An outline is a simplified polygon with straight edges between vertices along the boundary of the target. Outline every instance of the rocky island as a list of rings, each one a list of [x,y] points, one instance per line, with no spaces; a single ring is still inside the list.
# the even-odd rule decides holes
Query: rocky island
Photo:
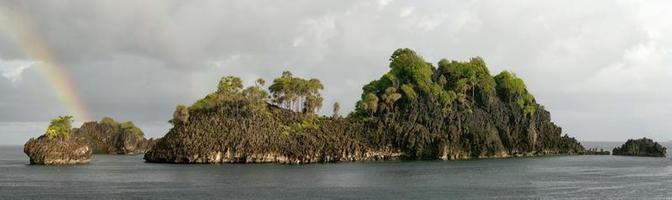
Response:
[[[86,122],[79,128],[73,129],[73,135],[76,137],[82,138],[89,144],[92,149],[94,154],[126,154],[130,155],[137,154],[144,154],[155,141],[152,139],[146,139],[142,131],[130,121],[121,123],[117,122],[111,118],[105,117],[99,122]]]
[[[66,164],[84,164],[90,162],[92,151],[87,142],[80,138],[72,136],[72,129],[71,125],[72,121],[72,116],[62,116],[52,120],[49,126],[44,134],[36,139],[32,137],[24,146],[24,151],[30,159],[31,164],[51,165]]]
[[[655,143],[652,139],[644,138],[634,140],[631,139],[621,146],[613,149],[613,155],[631,156],[654,157],[666,157],[667,152],[667,148],[656,142]]]
[[[46,165],[59,164],[84,164],[90,162],[92,154],[142,154],[153,145],[154,141],[153,139],[148,140],[144,137],[144,133],[130,121],[119,123],[108,117],[104,118],[99,122],[86,122],[79,128],[72,128],[72,116],[61,116],[52,120],[45,134],[36,139],[32,138],[24,145],[24,151],[30,159],[30,164],[42,164]]]
[[[573,138],[562,134],[562,130],[551,121],[550,113],[538,104],[521,79],[506,70],[492,77],[483,59],[477,57],[465,62],[442,59],[434,66],[410,49],[397,49],[390,58],[389,71],[380,78],[365,85],[355,111],[345,116],[338,115],[339,104],[335,104],[333,116],[323,116],[316,114],[324,102],[319,92],[324,88],[318,79],[304,79],[287,72],[274,80],[267,91],[263,88],[266,81],[259,79],[254,86],[243,88],[241,79],[231,76],[222,78],[216,90],[190,106],[177,106],[171,121],[174,127],[145,154],[144,159],[149,162],[187,163],[302,163],[402,159],[445,159],[496,158],[526,156],[583,154],[586,149]]]

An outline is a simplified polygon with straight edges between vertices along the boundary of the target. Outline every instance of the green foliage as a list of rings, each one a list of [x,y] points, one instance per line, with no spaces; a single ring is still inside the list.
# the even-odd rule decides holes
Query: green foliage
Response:
[[[439,84],[451,91],[454,91],[457,95],[461,94],[465,98],[468,96],[475,97],[476,88],[479,88],[487,94],[494,92],[496,84],[487,67],[483,59],[479,57],[474,57],[468,62],[450,61],[443,59],[438,63],[439,67],[438,68],[439,77],[443,77],[446,79],[444,84]],[[442,83],[444,81],[440,80],[438,81]]]
[[[296,77],[294,77],[292,73],[288,71],[284,71],[281,76],[281,77],[274,79],[273,83],[268,87],[272,95],[272,102],[283,108],[297,112],[312,113],[316,113],[322,106],[323,99],[319,91],[324,90],[320,80],[315,78],[308,80]]]
[[[535,102],[534,98],[528,91],[525,85],[523,80],[519,78],[514,74],[507,71],[503,71],[495,77],[496,85],[496,89],[499,97],[506,101],[515,102],[521,109],[525,115],[529,115],[533,114],[536,110]]]
[[[46,131],[45,135],[50,138],[56,138],[54,137],[65,138],[69,138],[71,134],[72,130],[72,126],[73,118],[72,116],[60,116],[56,118],[51,120],[50,124]]]
[[[378,103],[379,99],[376,95],[372,93],[368,93],[360,104],[359,107],[360,107],[367,112],[371,114],[377,112],[378,108]]]
[[[400,99],[401,99],[402,95],[399,93],[398,93],[396,88],[392,87],[388,87],[382,96],[382,98],[387,107],[393,107],[394,103]]]
[[[416,100],[418,96],[418,95],[413,88],[413,87],[407,84],[403,84],[400,89],[407,98],[411,100]]]
[[[232,76],[228,76],[221,78],[221,79],[218,85],[218,90],[203,97],[205,98],[200,99],[190,106],[187,111],[181,110],[179,112],[187,112],[195,110],[210,108],[229,102],[243,100],[252,102],[249,107],[254,110],[262,110],[266,108],[266,100],[269,96],[267,91],[265,91],[262,87],[265,82],[263,79],[258,79],[255,86],[251,86],[243,89],[242,81],[240,78]],[[180,113],[174,113],[174,119],[176,114]]]
[[[103,117],[100,121],[101,124],[103,124],[114,127],[118,126],[118,122],[117,122],[113,119],[109,117]]]
[[[431,65],[413,51],[409,49],[397,49],[393,54],[390,59],[391,63],[390,64],[391,71],[389,73],[393,75],[398,78],[400,84],[411,84],[417,86],[421,91],[425,93],[429,93],[432,82],[433,84],[432,77],[433,73],[433,69]]]
[[[318,123],[319,119],[317,116],[313,115],[306,115],[306,117],[301,121],[289,124],[290,125],[281,125],[281,130],[282,128],[281,134],[284,136],[288,136],[291,134],[300,134],[305,132],[308,130],[315,130],[320,128],[320,126]]]
[[[222,78],[221,78],[219,83],[218,86],[218,93],[236,93],[240,91],[243,87],[241,79],[239,77],[231,76],[227,76]]]
[[[137,136],[138,137],[144,137],[144,133],[142,132],[140,128],[137,127],[134,123],[130,121],[127,121],[120,124],[120,130],[123,132],[130,133]]]

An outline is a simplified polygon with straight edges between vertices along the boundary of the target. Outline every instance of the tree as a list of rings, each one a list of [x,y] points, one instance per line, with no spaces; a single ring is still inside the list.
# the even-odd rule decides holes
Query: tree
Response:
[[[144,137],[144,133],[131,121],[128,121],[121,123],[120,126],[121,131],[127,133],[134,135],[137,137]]]
[[[264,87],[265,85],[265,80],[261,78],[258,78],[255,82],[256,86],[260,87]]]
[[[297,112],[314,113],[318,111],[322,106],[323,99],[320,94],[320,90],[324,90],[320,80],[315,78],[308,80],[296,77],[293,77],[292,73],[288,71],[284,71],[281,76],[281,77],[274,79],[273,83],[268,87],[272,95],[272,102],[280,107]]]
[[[175,110],[173,114],[173,118],[170,122],[174,124],[179,123],[184,123],[188,122],[189,114],[189,110],[183,105],[178,105]]]
[[[240,91],[243,87],[241,79],[239,77],[231,76],[228,76],[221,78],[218,87],[218,93],[235,93]]]
[[[69,138],[72,130],[72,126],[73,118],[72,116],[60,116],[56,118],[51,120],[50,124],[46,131],[45,135],[50,138],[56,138],[54,137],[65,138]]]
[[[339,118],[340,116],[339,111],[340,113],[340,106],[339,102],[335,102],[333,105],[333,112],[332,117],[335,118]]]
[[[377,112],[378,108],[378,103],[379,99],[376,95],[372,93],[368,93],[365,97],[363,103],[364,109],[370,114]]]
[[[533,96],[528,92],[523,80],[519,78],[514,74],[507,71],[502,71],[501,73],[494,77],[496,84],[496,89],[497,93],[503,100],[511,102],[516,102],[521,109],[525,115],[529,115],[533,114],[536,110],[535,101]]]
[[[106,124],[110,126],[114,126],[113,127],[118,125],[118,124],[115,120],[110,117],[103,117],[100,122],[102,124]]]
[[[394,105],[392,105],[402,97],[401,94],[397,93],[397,89],[393,87],[388,87],[385,91],[385,92],[382,96],[382,98],[385,103],[387,108],[389,109],[393,108]]]

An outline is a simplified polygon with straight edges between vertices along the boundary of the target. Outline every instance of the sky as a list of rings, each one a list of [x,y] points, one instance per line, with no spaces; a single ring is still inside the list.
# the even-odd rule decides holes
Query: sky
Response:
[[[330,113],[333,102],[339,102],[343,111],[352,111],[364,84],[378,78],[388,70],[388,58],[396,48],[412,48],[432,64],[442,59],[465,60],[477,56],[482,56],[493,74],[508,69],[523,78],[538,102],[551,112],[553,121],[563,128],[563,132],[584,141],[623,141],[629,138],[647,137],[663,141],[672,139],[672,56],[672,1],[507,0],[503,1],[426,0],[412,1],[388,0],[298,0],[294,1],[222,0],[187,1],[169,0],[128,1],[110,0],[36,1],[0,0],[0,144],[23,144],[28,138],[42,135],[49,119],[59,115],[72,114],[74,105],[79,106],[93,119],[110,116],[118,120],[133,120],[151,137],[161,137],[169,127],[168,122],[177,104],[188,105],[215,89],[219,78],[228,75],[240,76],[248,86],[258,77],[269,81],[288,69],[298,76],[321,79],[324,85],[324,114]],[[61,90],[63,81],[70,83],[71,94]],[[63,74],[55,79],[48,69],[57,69]]]

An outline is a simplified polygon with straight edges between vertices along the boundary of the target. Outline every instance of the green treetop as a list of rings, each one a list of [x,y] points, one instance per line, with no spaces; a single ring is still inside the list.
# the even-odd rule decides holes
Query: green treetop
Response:
[[[315,113],[322,107],[323,99],[320,92],[324,88],[320,80],[315,78],[307,80],[299,77],[294,77],[292,73],[288,71],[284,71],[280,77],[273,80],[273,83],[268,87],[272,95],[272,102],[280,107],[291,110],[296,112]]]
[[[506,92],[510,90],[514,96],[513,101],[519,105],[526,115],[533,113],[536,105],[532,96],[526,90],[521,80],[505,71],[498,80],[490,74],[485,62],[481,57],[475,57],[466,62],[443,59],[438,62],[438,67],[436,68],[410,49],[397,49],[390,58],[390,70],[379,79],[375,80],[364,86],[361,99],[357,104],[356,113],[372,115],[378,112],[389,112],[417,101],[427,101],[433,105],[439,105],[437,109],[441,109],[445,112],[450,112],[455,108],[471,110],[471,107],[478,105],[489,105],[500,92],[500,90]],[[520,87],[515,84],[523,85],[523,90],[510,87]],[[463,106],[454,107],[459,104]]]
[[[189,110],[194,110],[212,107],[219,104],[237,100],[246,100],[253,101],[251,107],[264,109],[268,94],[262,87],[264,83],[263,79],[258,79],[255,86],[251,86],[247,88],[243,89],[242,81],[239,77],[231,76],[225,76],[220,79],[218,86],[217,91],[209,94],[205,97],[199,100],[189,107]],[[188,113],[183,113],[186,111],[178,109],[180,113],[177,113],[182,116],[188,116]],[[182,121],[187,118],[178,118],[178,121]]]
[[[50,124],[46,131],[45,135],[50,138],[56,138],[54,137],[65,138],[69,138],[72,131],[72,127],[73,117],[71,116],[60,116],[56,118],[51,120]]]
[[[495,76],[497,92],[500,98],[505,101],[516,102],[523,111],[525,115],[530,115],[534,113],[536,109],[534,97],[529,93],[523,80],[519,78],[514,74],[507,71],[504,71]]]

